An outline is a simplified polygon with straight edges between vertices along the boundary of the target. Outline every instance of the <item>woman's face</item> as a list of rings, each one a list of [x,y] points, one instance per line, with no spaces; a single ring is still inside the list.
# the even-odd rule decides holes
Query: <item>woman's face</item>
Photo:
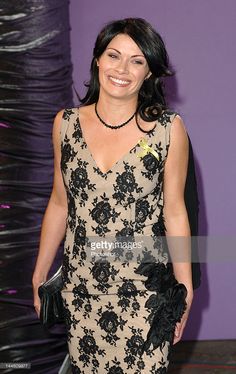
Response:
[[[151,74],[146,60],[142,52],[134,41],[127,35],[123,34],[119,34],[111,40],[106,49],[98,60],[99,77],[100,87],[100,94],[105,93],[110,96],[122,99],[133,97],[137,97],[144,80],[147,77]]]

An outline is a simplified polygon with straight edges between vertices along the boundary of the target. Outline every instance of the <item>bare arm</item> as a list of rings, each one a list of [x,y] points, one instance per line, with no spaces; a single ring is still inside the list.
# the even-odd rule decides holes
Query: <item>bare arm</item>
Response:
[[[163,211],[164,215],[166,230],[166,235],[170,254],[173,264],[173,268],[175,276],[178,281],[186,286],[188,292],[187,297],[187,310],[181,323],[177,326],[175,339],[174,344],[180,339],[186,322],[188,313],[192,302],[193,294],[191,262],[191,236],[187,212],[184,199],[184,191],[187,173],[188,157],[188,139],[184,124],[180,117],[176,116],[172,124],[170,132],[170,144],[164,170],[164,207]]]
[[[55,118],[53,127],[53,131],[54,163],[54,174],[53,189],[43,218],[40,241],[39,250],[37,259],[32,280],[34,291],[34,304],[38,313],[40,308],[40,302],[38,296],[38,286],[47,279],[47,276],[57,252],[59,246],[65,235],[67,212],[67,198],[60,167],[61,154],[60,141],[60,129],[63,112],[59,112]]]

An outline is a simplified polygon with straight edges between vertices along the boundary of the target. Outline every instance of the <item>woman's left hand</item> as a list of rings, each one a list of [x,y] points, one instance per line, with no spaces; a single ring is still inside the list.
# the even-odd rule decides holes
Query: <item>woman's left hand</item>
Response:
[[[189,314],[192,302],[192,297],[188,297],[186,300],[187,304],[187,307],[182,317],[181,321],[176,323],[174,336],[173,345],[180,341],[182,337],[185,326],[188,319]]]

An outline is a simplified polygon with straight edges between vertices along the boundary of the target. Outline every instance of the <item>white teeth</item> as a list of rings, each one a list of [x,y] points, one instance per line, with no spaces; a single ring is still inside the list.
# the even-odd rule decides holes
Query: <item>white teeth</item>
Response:
[[[111,77],[109,78],[114,82],[118,84],[124,84],[125,85],[129,83],[130,82],[118,79]]]

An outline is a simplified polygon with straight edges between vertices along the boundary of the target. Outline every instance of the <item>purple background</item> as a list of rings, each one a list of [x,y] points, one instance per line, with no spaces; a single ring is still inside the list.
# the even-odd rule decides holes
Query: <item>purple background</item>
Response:
[[[235,102],[236,76],[235,72],[236,62],[235,24],[236,14],[236,0],[199,0],[194,2],[187,0],[147,0],[143,1],[131,0],[72,0],[70,5],[72,53],[72,61],[74,65],[74,84],[80,94],[84,94],[83,84],[89,77],[89,69],[94,42],[98,32],[105,23],[111,20],[130,16],[145,18],[159,31],[165,41],[171,62],[176,72],[176,79],[171,81],[174,109],[178,110],[184,120],[194,148],[200,200],[200,231],[201,235],[224,236],[235,236],[235,217],[236,207],[234,190],[236,179],[234,150],[236,137],[234,108]],[[202,287],[196,291],[191,314],[184,335],[184,339],[236,339],[236,326],[235,322],[236,308],[235,287],[236,281],[235,260],[234,263],[211,263],[203,267]],[[227,252],[227,244],[222,250]]]

